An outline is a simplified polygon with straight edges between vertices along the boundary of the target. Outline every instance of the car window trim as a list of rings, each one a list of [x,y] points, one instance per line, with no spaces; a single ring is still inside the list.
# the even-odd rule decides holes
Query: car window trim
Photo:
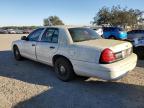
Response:
[[[59,43],[57,42],[52,42],[52,39],[51,42],[47,41],[42,41],[42,38],[45,32],[49,29],[54,29],[54,31],[52,35],[52,37],[53,39],[53,35],[57,29],[58,33],[58,40],[59,38],[59,29],[57,28],[46,28],[43,33],[40,39],[41,40],[37,42],[51,43]]]
[[[41,29],[43,29],[40,35],[36,41],[34,40],[27,40],[31,42],[35,42],[39,41],[39,39],[43,33],[43,31],[46,29],[44,28],[38,28],[36,29],[30,33],[27,37],[27,38],[32,34],[38,30]]]

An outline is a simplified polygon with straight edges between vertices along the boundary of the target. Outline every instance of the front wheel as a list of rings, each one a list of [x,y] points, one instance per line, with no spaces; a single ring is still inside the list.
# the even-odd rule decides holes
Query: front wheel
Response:
[[[21,57],[20,52],[17,46],[14,46],[13,51],[15,59],[19,61],[22,60],[22,55]]]
[[[72,64],[66,59],[64,58],[59,58],[59,60],[58,58],[54,64],[55,74],[56,72],[57,77],[61,80],[66,82],[72,80],[74,78],[75,74],[73,70]]]

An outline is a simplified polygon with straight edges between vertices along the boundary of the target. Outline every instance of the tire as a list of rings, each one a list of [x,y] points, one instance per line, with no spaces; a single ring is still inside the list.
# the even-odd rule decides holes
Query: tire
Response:
[[[16,60],[18,61],[22,60],[22,57],[19,50],[17,46],[14,46],[13,49],[13,53]]]
[[[55,61],[54,66],[55,72],[58,78],[63,81],[66,82],[70,81],[70,80],[74,79],[75,75],[72,65],[67,59],[60,57],[62,58],[59,58]]]
[[[134,52],[137,54],[139,59],[144,59],[144,46],[140,46],[135,48],[134,47]]]
[[[115,40],[116,39],[115,36],[110,36],[109,39],[114,39]]]

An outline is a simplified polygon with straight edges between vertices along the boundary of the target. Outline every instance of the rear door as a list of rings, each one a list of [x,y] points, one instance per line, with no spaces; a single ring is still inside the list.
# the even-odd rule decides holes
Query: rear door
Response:
[[[40,40],[37,44],[36,50],[37,56],[37,58],[38,60],[50,65],[52,65],[52,58],[53,56],[56,52],[58,48],[59,44],[58,45],[59,41],[58,43],[59,34],[59,30],[56,28],[47,28],[42,36]]]
[[[25,56],[31,59],[36,60],[36,52],[35,54],[37,42],[42,33],[44,29],[45,28],[40,28],[34,31],[28,35],[27,40],[24,40],[23,43],[23,50],[22,51],[24,52],[22,52],[24,56]]]

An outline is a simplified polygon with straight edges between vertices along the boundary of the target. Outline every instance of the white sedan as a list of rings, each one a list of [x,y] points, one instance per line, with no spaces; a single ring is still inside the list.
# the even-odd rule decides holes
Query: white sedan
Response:
[[[58,26],[55,26],[51,27],[42,27],[35,30],[27,36],[28,37],[24,36],[20,40],[14,41],[12,44],[12,50],[14,54],[15,59],[20,61],[23,57],[31,59],[54,67],[55,71],[56,74],[58,78],[64,81],[68,81],[74,78],[75,75],[77,75],[89,77],[98,77],[105,80],[115,80],[120,78],[126,74],[128,72],[134,69],[136,65],[137,61],[137,56],[132,51],[132,47],[131,43],[122,41],[115,40],[111,40],[103,39],[96,34],[96,32],[88,28],[80,27],[74,27]]]

